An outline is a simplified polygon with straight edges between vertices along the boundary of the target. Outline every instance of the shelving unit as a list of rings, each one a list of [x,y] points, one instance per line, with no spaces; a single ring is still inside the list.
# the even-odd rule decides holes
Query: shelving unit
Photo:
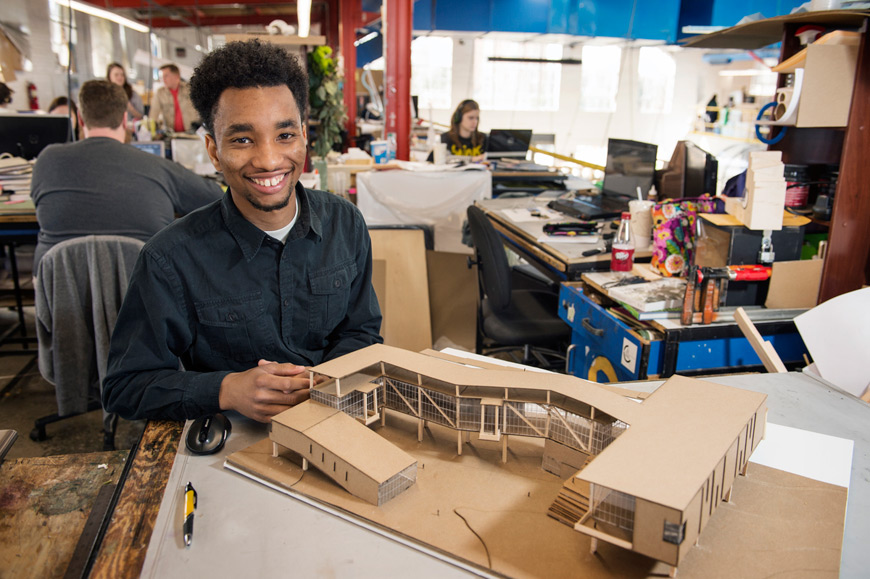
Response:
[[[783,163],[818,164],[832,164],[840,166],[829,233],[828,251],[823,271],[819,297],[820,303],[844,293],[861,288],[870,281],[870,170],[864,162],[870,152],[870,131],[866,127],[870,114],[870,44],[867,37],[870,11],[852,10],[837,10],[805,13],[768,19],[737,26],[712,34],[689,39],[685,45],[695,47],[756,49],[782,41],[781,62],[802,49],[794,33],[803,25],[816,24],[832,30],[845,28],[856,29],[862,32],[848,124],[845,128],[789,128],[784,138],[770,149],[783,151]]]

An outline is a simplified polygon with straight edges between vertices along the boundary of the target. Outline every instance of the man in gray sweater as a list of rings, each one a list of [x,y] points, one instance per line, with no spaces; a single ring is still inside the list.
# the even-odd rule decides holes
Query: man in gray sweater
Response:
[[[122,87],[105,80],[92,80],[83,84],[79,94],[81,113],[86,138],[78,143],[48,146],[38,157],[33,174],[32,195],[40,228],[34,259],[33,272],[37,271],[39,260],[51,246],[68,239],[89,235],[120,235],[147,241],[157,232],[174,220],[177,215],[184,215],[221,197],[222,192],[217,183],[199,176],[175,163],[124,144],[125,136],[127,98]]]

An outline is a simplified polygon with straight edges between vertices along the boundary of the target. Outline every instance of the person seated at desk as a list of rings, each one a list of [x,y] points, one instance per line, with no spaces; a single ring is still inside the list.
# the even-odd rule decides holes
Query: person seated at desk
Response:
[[[57,114],[69,116],[73,129],[73,141],[77,141],[81,140],[81,125],[79,119],[79,113],[74,101],[65,96],[59,96],[52,100],[48,108],[48,114]]]
[[[468,98],[460,103],[451,118],[451,127],[449,131],[441,134],[441,142],[447,144],[448,150],[448,155],[466,157],[470,157],[470,162],[479,162],[484,160],[487,146],[487,135],[477,130],[480,117],[480,108],[477,102]]]
[[[122,235],[145,241],[175,219],[176,214],[184,215],[219,198],[222,193],[220,186],[214,181],[203,178],[175,163],[124,144],[128,98],[122,87],[105,80],[92,80],[83,84],[79,94],[85,139],[75,143],[51,145],[41,152],[34,167],[31,192],[40,228],[33,269],[36,273],[40,259],[50,247],[68,239],[90,235]]]
[[[4,83],[0,81],[0,114],[14,114],[17,112],[9,106],[12,103],[14,91]]]
[[[190,419],[232,409],[261,422],[308,398],[309,377],[307,368],[381,341],[381,314],[372,283],[372,245],[361,211],[348,201],[326,192],[305,189],[299,181],[307,153],[308,79],[304,66],[278,45],[254,41],[229,43],[204,57],[191,80],[191,96],[206,129],[206,149],[215,168],[223,174],[230,188],[222,199],[170,225],[147,242],[138,259],[113,333],[103,394],[104,408],[127,419]]]

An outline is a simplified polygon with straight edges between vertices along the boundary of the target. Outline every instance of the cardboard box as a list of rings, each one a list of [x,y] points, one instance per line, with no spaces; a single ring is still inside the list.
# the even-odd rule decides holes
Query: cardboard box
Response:
[[[858,45],[809,45],[807,49],[804,78],[796,120],[796,127],[845,127],[848,123],[858,57]]]

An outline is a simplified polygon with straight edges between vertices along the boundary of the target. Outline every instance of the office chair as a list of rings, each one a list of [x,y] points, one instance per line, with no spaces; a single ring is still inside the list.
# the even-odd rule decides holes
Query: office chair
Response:
[[[500,237],[483,211],[475,206],[469,206],[467,211],[476,257],[476,262],[478,269],[480,299],[477,317],[477,353],[509,352],[514,360],[524,364],[559,370],[564,369],[566,348],[570,339],[571,329],[557,314],[558,294],[544,291],[512,289],[511,270]],[[522,357],[518,358],[515,353],[522,350]]]
[[[65,241],[52,247],[39,262],[35,287],[35,299],[39,369],[42,376],[56,388],[58,413],[37,419],[30,437],[36,441],[46,440],[46,425],[102,407],[100,394],[101,384],[106,372],[110,338],[136,261],[144,242],[123,236],[91,235]],[[104,450],[113,450],[118,416],[103,411]]]

